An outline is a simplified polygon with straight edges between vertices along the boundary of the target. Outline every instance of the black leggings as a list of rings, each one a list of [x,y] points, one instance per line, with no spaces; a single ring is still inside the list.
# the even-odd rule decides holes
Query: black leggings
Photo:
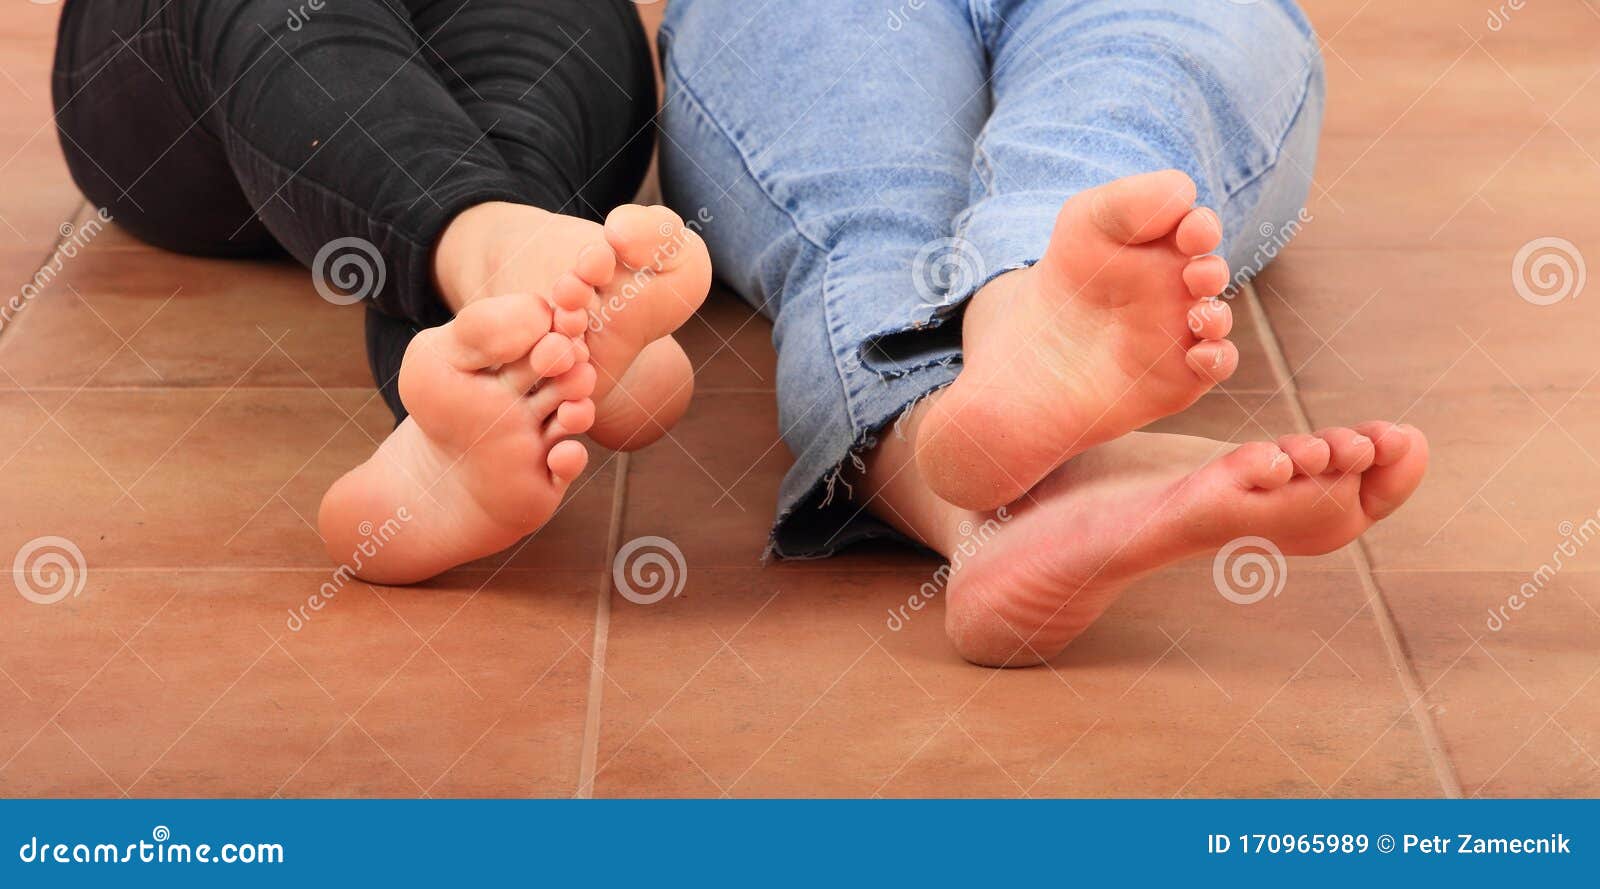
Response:
[[[327,244],[354,237],[373,245],[383,260],[384,285],[371,295],[367,315],[368,358],[377,384],[397,418],[405,415],[394,383],[405,348],[416,331],[450,319],[431,281],[432,251],[444,226],[459,212],[483,201],[503,200],[594,219],[633,196],[644,177],[652,147],[656,93],[646,35],[630,0],[68,0],[62,15],[52,83],[57,124],[70,171],[83,193],[141,240],[173,251],[210,256],[256,256],[286,250],[308,267]]]

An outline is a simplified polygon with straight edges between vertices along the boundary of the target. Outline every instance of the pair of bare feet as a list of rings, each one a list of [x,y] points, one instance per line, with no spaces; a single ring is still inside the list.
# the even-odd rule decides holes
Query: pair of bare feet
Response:
[[[1188,406],[1237,368],[1228,304],[1214,299],[1229,279],[1217,215],[1194,207],[1195,187],[1185,175],[1170,171],[1124,178],[1073,197],[1062,209],[1047,253],[1037,265],[998,277],[974,296],[964,317],[964,368],[954,384],[912,408],[909,437],[884,436],[855,491],[863,506],[941,554],[968,553],[949,579],[945,626],[959,653],[980,665],[1021,666],[1048,660],[1091,624],[1134,578],[1247,535],[1269,538],[1287,554],[1316,554],[1342,547],[1402,504],[1420,484],[1428,459],[1426,440],[1415,428],[1376,421],[1237,446],[1196,437],[1139,433],[1137,428]],[[702,303],[710,283],[710,262],[700,237],[664,208],[622,207],[601,225],[497,203],[462,213],[439,243],[435,276],[456,320],[418,335],[406,356],[399,384],[410,414],[370,460],[338,481],[324,499],[320,522],[331,556],[343,562],[360,546],[362,578],[381,583],[410,583],[511,545],[546,522],[587,460],[580,434],[612,448],[631,449],[654,441],[681,416],[692,390],[692,368],[670,336]],[[403,510],[408,517],[402,539],[375,549],[361,532]],[[963,535],[999,517],[1001,529],[974,551]]]
[[[693,392],[693,367],[671,334],[692,316],[709,291],[710,260],[700,235],[667,208],[630,205],[613,210],[604,225],[516,204],[488,203],[464,211],[446,228],[435,251],[434,270],[438,291],[456,315],[449,323],[417,333],[404,356],[397,386],[410,414],[367,461],[338,480],[323,498],[318,521],[330,555],[373,583],[415,583],[472,560],[502,551],[548,522],[587,463],[587,448],[575,437],[586,434],[602,446],[628,451],[656,441],[681,417]],[[369,532],[399,516],[400,538],[375,546]]]

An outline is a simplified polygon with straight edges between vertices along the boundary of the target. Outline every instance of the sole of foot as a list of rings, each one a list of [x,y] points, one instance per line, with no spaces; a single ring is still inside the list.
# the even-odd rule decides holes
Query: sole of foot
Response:
[[[1073,196],[1061,209],[1046,253],[1036,265],[997,277],[973,296],[963,318],[963,367],[956,381],[933,399],[917,440],[918,464],[927,483],[947,501],[967,509],[991,509],[1013,501],[1073,456],[1185,408],[1237,369],[1238,351],[1226,338],[1233,322],[1228,303],[1212,298],[1223,291],[1230,275],[1225,260],[1211,252],[1221,243],[1221,221],[1212,210],[1193,207],[1197,190],[1188,175],[1172,170],[1123,178]]]
[[[662,206],[624,205],[613,210],[603,224],[516,204],[489,203],[461,213],[441,238],[436,277],[451,304],[465,303],[488,293],[540,293],[551,298],[554,331],[583,340],[596,373],[596,422],[588,434],[597,444],[617,450],[632,450],[657,440],[680,419],[693,393],[693,371],[689,360],[671,334],[688,321],[707,297],[711,280],[710,256],[699,234],[672,211]]]
[[[354,547],[366,541],[360,532],[399,517],[399,533],[373,555],[361,557],[359,576],[373,583],[414,583],[466,562],[501,551],[546,523],[587,463],[587,450],[571,437],[585,433],[594,421],[595,370],[585,360],[583,342],[553,330],[554,313],[544,296],[506,295],[479,300],[464,307],[450,323],[420,332],[408,347],[399,376],[399,390],[410,413],[369,460],[340,479],[324,498],[318,522],[332,558],[349,565]]]
[[[993,536],[955,569],[950,579],[945,628],[962,657],[979,665],[1012,667],[1039,664],[1054,656],[1095,621],[1133,580],[1181,559],[1220,549],[1232,540],[1249,536],[1268,539],[1286,555],[1317,555],[1341,548],[1400,507],[1420,485],[1428,464],[1428,442],[1416,428],[1377,421],[1236,446],[1187,436],[1134,433],[1084,454],[1056,472],[1002,514],[969,514],[963,521],[990,528]]]

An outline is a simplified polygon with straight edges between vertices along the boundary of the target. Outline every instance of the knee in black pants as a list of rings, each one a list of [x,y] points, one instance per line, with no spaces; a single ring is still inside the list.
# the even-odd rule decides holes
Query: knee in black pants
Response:
[[[84,195],[140,240],[175,252],[211,256],[259,256],[280,250],[242,193],[220,142],[186,105],[177,88],[183,73],[171,68],[171,30],[146,23],[147,3],[69,4],[62,17],[52,84],[58,133],[71,175]]]

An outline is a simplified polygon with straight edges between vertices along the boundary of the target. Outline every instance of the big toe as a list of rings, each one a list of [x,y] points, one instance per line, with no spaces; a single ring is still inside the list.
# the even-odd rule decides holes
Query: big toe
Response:
[[[688,230],[678,215],[661,206],[622,205],[608,214],[605,224],[606,239],[620,260],[627,266],[634,269],[665,270],[676,265],[678,251],[672,249],[677,245],[681,245]]]
[[[708,295],[711,281],[710,257],[704,241],[695,230],[669,209],[659,206],[626,205],[611,212],[605,224],[607,241],[620,261],[634,272],[624,279],[620,289],[625,301],[644,298],[663,327],[649,332],[648,340],[669,334],[690,317]],[[609,290],[614,297],[618,288],[614,283]]]
[[[1146,243],[1171,234],[1193,207],[1197,194],[1196,185],[1190,177],[1177,169],[1125,177],[1084,192],[1069,202],[1063,212],[1080,211],[1086,214],[1086,219],[1106,237],[1123,244]]]
[[[1374,437],[1378,444],[1378,463],[1362,474],[1360,496],[1363,511],[1374,520],[1383,519],[1403,505],[1421,484],[1429,461],[1428,443],[1422,432],[1414,427],[1394,424],[1390,429],[1405,440],[1403,446],[1398,439],[1390,436]],[[1386,450],[1400,455],[1385,463]]]

